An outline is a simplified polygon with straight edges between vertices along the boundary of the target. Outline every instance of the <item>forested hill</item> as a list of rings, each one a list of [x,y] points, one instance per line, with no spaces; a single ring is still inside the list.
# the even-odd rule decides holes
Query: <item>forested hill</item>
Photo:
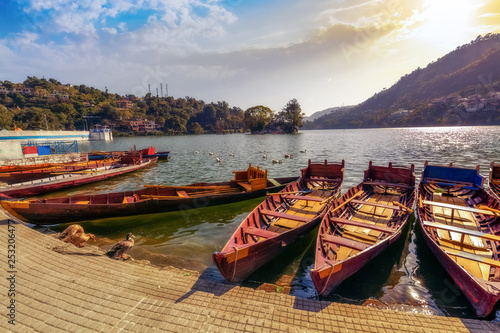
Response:
[[[458,47],[453,51],[422,69],[418,68],[411,73],[400,78],[393,86],[378,93],[350,110],[329,114],[310,122],[306,122],[306,128],[346,128],[369,127],[409,126],[458,125],[475,125],[500,124],[499,94],[500,90],[500,34],[489,34],[477,38],[469,43]]]

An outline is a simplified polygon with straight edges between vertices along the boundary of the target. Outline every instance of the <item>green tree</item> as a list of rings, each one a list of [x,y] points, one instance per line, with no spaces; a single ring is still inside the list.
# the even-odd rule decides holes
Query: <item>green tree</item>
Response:
[[[250,108],[245,111],[244,118],[244,124],[245,128],[250,130],[252,132],[262,131],[269,124],[273,118],[273,114],[272,110],[264,106],[260,105],[256,106]]]
[[[13,114],[7,108],[2,105],[0,105],[0,129],[5,129],[10,130],[12,129],[13,119]]]
[[[305,115],[302,111],[300,104],[298,103],[296,99],[292,99],[284,106],[280,114],[281,121],[285,122],[284,123],[284,128],[286,132],[291,133],[297,132],[298,128],[303,127],[303,119]]]

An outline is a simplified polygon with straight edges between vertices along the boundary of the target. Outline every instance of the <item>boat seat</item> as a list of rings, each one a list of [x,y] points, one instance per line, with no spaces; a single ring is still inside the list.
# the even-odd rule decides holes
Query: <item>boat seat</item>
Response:
[[[90,203],[90,201],[77,201],[76,204],[81,205],[86,205]]]
[[[339,179],[321,178],[307,178],[303,180],[306,182],[321,182],[336,183],[340,183],[340,181]]]
[[[244,188],[247,191],[252,191],[252,185],[250,183],[246,182],[237,182],[237,184]]]
[[[500,241],[500,236],[481,232],[482,231],[461,228],[439,223],[427,221],[423,221],[423,225],[427,227],[440,229],[458,233],[465,235],[473,236],[488,240],[496,241]]]
[[[339,224],[352,225],[350,226],[360,227],[373,230],[391,234],[395,232],[395,229],[385,226],[356,221],[344,219],[342,218],[330,218],[331,221]]]
[[[184,191],[176,191],[176,192],[179,197],[186,198],[190,196]]]
[[[306,201],[321,202],[325,200],[323,198],[308,196],[307,196],[290,195],[286,196],[283,198],[290,200],[304,200]]]
[[[434,206],[451,209],[452,210],[458,210],[481,214],[486,215],[495,215],[497,214],[489,210],[475,208],[473,207],[463,206],[451,204],[444,203],[435,201],[423,200],[422,199],[422,203],[427,205]]]
[[[265,210],[263,209],[259,212],[263,215],[271,216],[286,219],[298,221],[303,222],[307,222],[311,221],[311,218],[289,214],[274,211],[270,210]]]
[[[444,251],[449,255],[451,255],[459,257],[478,262],[486,264],[491,266],[498,267],[500,268],[500,261],[490,258],[485,257],[462,251],[456,251],[449,249],[448,249]]]
[[[366,185],[378,186],[393,187],[397,187],[407,189],[412,189],[415,187],[410,185],[397,183],[384,182],[380,181],[364,181],[363,184]]]
[[[373,245],[341,237],[330,235],[322,235],[321,237],[324,242],[331,243],[346,247],[360,251],[362,251],[368,248]]]
[[[263,229],[252,227],[250,227],[246,229],[245,232],[247,234],[253,235],[266,238],[271,238],[275,236],[280,235],[278,233],[271,231]]]
[[[400,210],[401,209],[399,206],[382,204],[374,202],[359,200],[358,200],[355,199],[350,201],[353,203],[367,205],[377,207],[388,209],[396,210]]]

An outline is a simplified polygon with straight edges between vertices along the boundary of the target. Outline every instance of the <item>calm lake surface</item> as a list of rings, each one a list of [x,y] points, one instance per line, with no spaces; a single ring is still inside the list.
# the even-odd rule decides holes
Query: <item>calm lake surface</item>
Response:
[[[134,145],[139,149],[154,145],[158,151],[169,150],[172,158],[147,169],[99,183],[46,195],[52,197],[92,192],[101,193],[143,188],[146,184],[180,185],[201,182],[227,181],[233,177],[232,171],[246,169],[249,163],[268,169],[268,177],[298,176],[309,160],[318,161],[346,161],[345,178],[342,194],[361,181],[370,160],[376,165],[415,165],[418,181],[425,160],[432,164],[446,165],[452,162],[457,166],[474,168],[479,163],[483,176],[488,176],[490,161],[500,162],[500,127],[448,127],[444,128],[419,128],[305,131],[295,135],[208,135],[192,136],[117,138],[110,142],[79,142],[80,151],[107,150],[130,150]],[[130,232],[137,236],[136,245],[130,253],[135,259],[146,259],[157,265],[170,265],[199,271],[206,278],[222,282],[222,278],[211,260],[211,254],[223,247],[233,232],[251,210],[264,199],[260,198],[238,203],[177,212],[80,222],[86,231],[98,236],[97,245],[106,249]],[[411,312],[475,318],[474,310],[426,246],[417,223],[413,219],[401,239],[363,269],[345,281],[327,299],[332,301],[360,304],[371,302],[379,307]],[[253,288],[265,283],[291,286],[291,294],[309,298],[316,298],[315,290],[308,272],[313,266],[317,228],[280,256],[251,276],[244,284]],[[489,318],[500,322],[500,309]],[[50,228],[55,231],[62,231],[68,225],[61,225]],[[282,159],[283,164],[273,164],[271,159]],[[293,154],[293,158],[284,158],[284,153]],[[217,164],[215,157],[220,157],[223,161]]]

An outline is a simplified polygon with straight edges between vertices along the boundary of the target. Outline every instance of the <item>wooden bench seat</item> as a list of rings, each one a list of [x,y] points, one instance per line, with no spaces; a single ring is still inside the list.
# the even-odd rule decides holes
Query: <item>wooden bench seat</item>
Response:
[[[286,196],[283,198],[290,200],[304,200],[306,201],[321,202],[325,200],[323,198],[308,196],[290,195]]]
[[[422,200],[422,203],[427,205],[439,207],[446,208],[454,210],[458,210],[481,214],[486,215],[495,215],[497,214],[493,212],[488,210],[480,209],[472,207],[463,206],[451,204],[434,201],[424,200]]]
[[[498,267],[500,268],[500,261],[496,260],[492,258],[488,258],[463,251],[456,251],[449,249],[445,250],[445,252],[449,255],[451,255],[459,257],[478,262],[486,264],[491,266]]]
[[[303,222],[307,222],[311,221],[311,218],[289,214],[274,211],[268,210],[263,210],[265,209],[259,211],[263,215],[271,216],[286,219],[298,221]]]
[[[336,223],[354,226],[356,227],[360,227],[373,230],[391,234],[395,232],[395,229],[389,227],[362,222],[344,219],[342,218],[330,218],[330,220]]]
[[[400,210],[401,208],[401,207],[393,205],[390,205],[382,204],[374,202],[359,200],[352,200],[351,202],[353,203],[366,205],[378,207],[388,209],[396,210]]]
[[[244,189],[248,191],[252,191],[252,185],[250,183],[244,182],[237,182],[237,184],[244,188]]]
[[[412,189],[415,187],[410,185],[397,183],[384,182],[378,181],[364,181],[363,184],[368,185],[382,186],[389,187],[397,187],[407,189]]]
[[[322,234],[321,239],[325,242],[331,243],[346,247],[360,251],[362,251],[372,246],[372,245],[357,241],[349,239],[342,237],[330,235],[323,235]]]
[[[482,231],[466,229],[452,226],[440,223],[433,222],[427,221],[423,221],[423,225],[427,227],[445,230],[452,232],[460,233],[464,235],[466,235],[478,237],[484,239],[496,241],[500,241],[500,236],[495,235],[481,232]]]
[[[335,183],[339,183],[342,182],[338,179],[322,178],[321,178],[307,178],[303,180],[306,182],[322,182]]]
[[[271,238],[278,235],[278,233],[271,231],[263,229],[252,227],[250,227],[245,230],[246,235],[247,234],[254,235],[259,237],[270,238]]]

